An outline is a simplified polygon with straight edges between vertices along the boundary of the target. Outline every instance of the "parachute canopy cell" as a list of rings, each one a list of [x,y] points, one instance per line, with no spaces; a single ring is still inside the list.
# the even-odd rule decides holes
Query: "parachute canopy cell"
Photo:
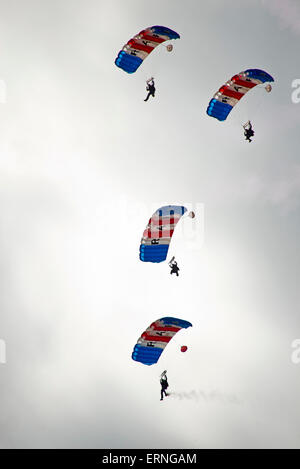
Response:
[[[272,82],[274,81],[273,77],[263,70],[257,69],[249,69],[234,76],[223,85],[214,96],[209,103],[207,110],[208,115],[222,121],[226,120],[227,117],[233,108],[248,91],[258,85],[268,82]]]
[[[185,206],[168,205],[170,206],[163,206],[155,212],[149,220],[147,227],[144,231],[140,246],[140,260],[144,262],[151,262],[158,263],[164,261],[166,258],[173,233],[178,222],[182,216],[187,210]]]
[[[157,363],[163,351],[174,335],[183,328],[186,329],[193,326],[190,322],[181,319],[170,317],[164,317],[154,322],[144,331],[134,347],[132,355],[132,359],[146,365],[151,365]]]
[[[141,31],[127,42],[119,53],[115,61],[116,66],[122,69],[128,73],[133,73],[136,71],[143,61],[157,46],[166,41],[180,38],[180,35],[176,32],[164,26],[153,26]]]

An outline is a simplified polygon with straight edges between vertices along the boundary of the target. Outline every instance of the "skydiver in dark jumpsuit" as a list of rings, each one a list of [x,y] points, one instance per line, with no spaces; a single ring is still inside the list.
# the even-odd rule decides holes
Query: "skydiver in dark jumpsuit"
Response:
[[[148,100],[150,96],[155,97],[155,87],[154,80],[152,77],[151,81],[147,81],[147,85],[146,89],[148,92],[148,94],[145,100],[143,101],[148,101]]]
[[[169,263],[169,265],[171,269],[170,274],[173,275],[171,274],[175,273],[177,277],[178,276],[180,275],[178,273],[180,269],[179,268],[176,261],[171,262],[173,263]]]
[[[246,141],[250,142],[248,143],[252,142],[251,137],[255,136],[254,135],[254,131],[252,127],[252,125],[250,121],[249,121],[243,126],[244,130],[244,133]]]
[[[167,398],[168,394],[166,391],[169,385],[168,384],[166,373],[164,373],[161,377],[160,381],[161,387],[161,399],[159,400],[163,400],[164,393]]]

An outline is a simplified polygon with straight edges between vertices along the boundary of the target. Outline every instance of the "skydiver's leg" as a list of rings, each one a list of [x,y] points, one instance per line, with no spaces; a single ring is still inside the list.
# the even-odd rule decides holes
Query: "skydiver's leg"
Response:
[[[159,400],[163,400],[163,389],[161,389],[161,399]]]
[[[149,91],[148,94],[145,100],[143,101],[148,101],[149,98],[151,94]]]

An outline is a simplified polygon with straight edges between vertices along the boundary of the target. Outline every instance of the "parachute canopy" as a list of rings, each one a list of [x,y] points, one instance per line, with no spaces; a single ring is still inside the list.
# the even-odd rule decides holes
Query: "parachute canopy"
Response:
[[[164,349],[175,334],[183,328],[185,329],[193,325],[189,322],[181,319],[170,317],[164,317],[154,322],[144,331],[134,347],[132,355],[132,359],[147,365],[151,365],[157,363]]]
[[[150,219],[141,239],[140,250],[140,260],[144,262],[154,262],[158,263],[163,261],[166,259],[169,247],[174,230],[178,222],[182,216],[187,210],[184,206],[168,205],[170,206],[163,206],[154,213]]]
[[[221,121],[225,120],[232,109],[248,91],[256,86],[266,82],[272,82],[274,81],[273,77],[263,70],[257,69],[249,69],[234,76],[221,87],[211,100],[207,108],[207,114]]]
[[[180,35],[176,32],[164,26],[153,26],[141,31],[127,42],[119,53],[115,61],[116,66],[122,69],[128,73],[133,73],[136,71],[143,61],[157,46],[166,41],[180,38]]]

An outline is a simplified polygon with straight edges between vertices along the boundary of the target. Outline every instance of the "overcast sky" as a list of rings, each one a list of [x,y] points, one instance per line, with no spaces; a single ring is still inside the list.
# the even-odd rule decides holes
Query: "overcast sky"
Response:
[[[300,185],[299,142],[300,104],[292,103],[292,82],[299,77],[300,3],[296,0],[213,0],[209,1],[123,0],[0,0],[0,81],[6,85],[6,102],[0,103],[0,207],[1,291],[0,338],[6,342],[7,364],[0,364],[0,447],[5,448],[197,448],[300,447],[299,430],[300,365],[291,363],[291,342],[300,337],[299,289]],[[138,261],[139,241],[152,211],[164,204],[181,204],[196,212],[196,220],[186,219],[178,229],[169,252],[178,258],[180,277],[170,276],[167,264],[149,264]],[[207,104],[218,88],[231,76],[249,68],[263,68],[275,78],[272,94],[262,89],[253,89],[223,123],[206,115]],[[170,55],[162,45],[149,56],[136,73],[130,76],[113,64],[118,52],[131,36],[151,25],[166,25],[181,34]],[[131,360],[132,349],[142,331],[153,321],[164,316],[173,316],[190,321],[194,326],[171,341],[158,364],[148,367]],[[159,373],[167,368],[171,396],[160,403]],[[241,124],[251,117],[256,135],[252,144],[245,142]],[[145,103],[145,80],[153,75],[156,80],[157,96]],[[179,352],[182,344],[189,346],[185,355]]]

